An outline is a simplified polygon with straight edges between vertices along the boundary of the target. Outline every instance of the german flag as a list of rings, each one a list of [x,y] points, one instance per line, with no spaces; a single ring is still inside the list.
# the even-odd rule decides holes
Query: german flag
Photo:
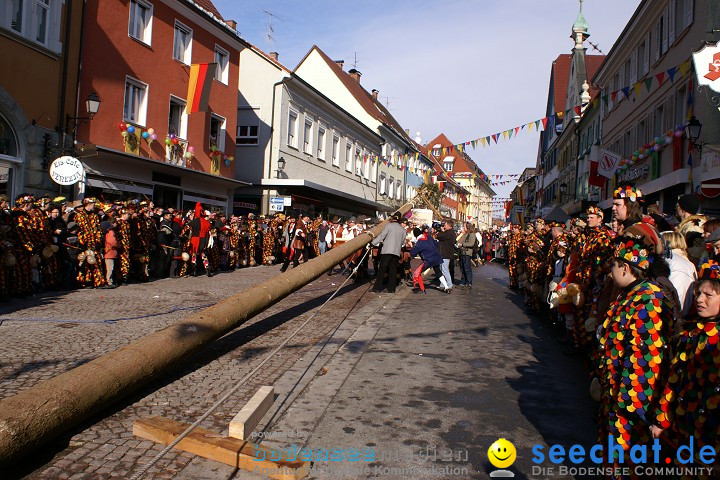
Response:
[[[187,113],[193,113],[207,110],[211,85],[216,72],[217,63],[210,63],[208,64],[192,64],[190,68],[190,75],[188,87],[187,103],[186,108]]]

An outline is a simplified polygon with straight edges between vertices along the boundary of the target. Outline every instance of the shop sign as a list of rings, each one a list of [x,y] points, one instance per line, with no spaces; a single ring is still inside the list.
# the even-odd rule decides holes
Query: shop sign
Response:
[[[707,43],[698,51],[693,53],[693,58],[698,86],[705,86],[716,92],[720,93],[720,42],[713,43]]]
[[[649,166],[647,165],[637,167],[629,169],[619,175],[619,182],[629,182],[637,180],[643,178],[647,177],[649,173]]]
[[[85,173],[82,163],[76,158],[69,156],[62,156],[53,161],[50,167],[49,173],[52,180],[59,185],[74,185],[83,179]]]
[[[702,158],[701,162],[702,166],[702,173],[705,174],[712,171],[720,166],[720,146],[714,145],[703,145]]]
[[[233,202],[233,208],[242,208],[252,210],[256,210],[257,208],[257,204],[242,202]]]
[[[284,199],[281,197],[270,197],[270,201],[269,210],[272,212],[280,212],[284,211],[285,206],[284,203]]]

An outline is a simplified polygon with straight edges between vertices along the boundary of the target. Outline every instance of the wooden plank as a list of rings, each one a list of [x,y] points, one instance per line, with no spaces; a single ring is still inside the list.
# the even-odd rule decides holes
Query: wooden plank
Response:
[[[248,402],[238,413],[229,424],[229,437],[246,440],[272,405],[274,401],[274,386],[262,386]]]
[[[280,480],[295,480],[304,478],[308,475],[311,463],[306,461],[281,459],[282,455],[286,452],[235,438],[225,437],[214,432],[198,427],[179,442],[174,448],[252,472],[260,471],[263,475]],[[152,417],[136,420],[133,424],[133,434],[139,437],[167,445],[180,435],[190,424],[176,421],[162,417]]]

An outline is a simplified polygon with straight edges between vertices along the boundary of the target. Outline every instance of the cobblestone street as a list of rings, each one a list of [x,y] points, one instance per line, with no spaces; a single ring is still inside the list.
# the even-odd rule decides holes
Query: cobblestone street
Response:
[[[156,444],[132,436],[132,421],[138,418],[159,415],[191,423],[248,372],[328,298],[345,277],[322,277],[248,322],[197,354],[172,374],[125,399],[99,417],[89,421],[71,434],[45,447],[43,453],[11,472],[11,478],[46,479],[97,479],[111,477],[126,478],[161,450]],[[279,273],[279,266],[244,269],[207,278],[164,279],[144,284],[135,284],[111,290],[81,290],[12,301],[0,307],[0,398],[8,397],[37,383],[102,355],[146,334],[160,329],[188,315]],[[367,302],[369,285],[348,282],[341,293],[284,349],[275,356],[252,381],[204,422],[203,427],[220,432],[260,386],[271,384],[309,349],[334,329],[348,311]],[[172,478],[192,459],[190,455],[170,452],[152,469],[148,478]]]

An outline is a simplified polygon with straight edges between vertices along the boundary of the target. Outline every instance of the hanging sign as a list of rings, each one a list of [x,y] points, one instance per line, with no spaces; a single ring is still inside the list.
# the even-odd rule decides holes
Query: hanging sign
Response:
[[[53,161],[50,167],[49,173],[52,180],[56,183],[62,185],[74,185],[84,178],[85,172],[81,161],[76,158],[69,156],[62,156]]]
[[[695,70],[697,74],[697,82],[699,86],[703,85],[708,87],[714,91],[720,93],[720,41],[714,44],[710,43],[705,44],[699,51],[693,53],[693,59],[695,66]]]

